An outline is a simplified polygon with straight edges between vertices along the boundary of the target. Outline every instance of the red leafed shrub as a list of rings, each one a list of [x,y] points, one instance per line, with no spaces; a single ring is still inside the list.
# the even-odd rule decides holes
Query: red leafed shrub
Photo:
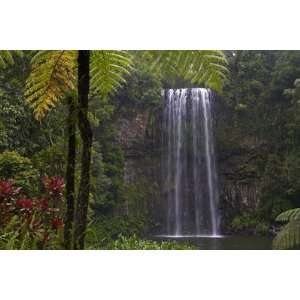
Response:
[[[1,180],[0,182],[0,227],[2,226],[1,225],[5,225],[10,219],[12,210],[14,209],[14,205],[16,198],[19,194],[21,190],[20,188],[15,187],[14,182],[7,180],[8,181]]]
[[[5,181],[4,180],[0,180],[0,201],[2,201],[8,198],[12,198],[13,197],[20,192],[21,188],[19,188],[15,187],[13,182],[9,180]]]
[[[40,198],[42,199],[38,199],[36,204],[39,209],[43,210],[47,210],[49,207],[49,200],[46,198]]]
[[[31,199],[25,198],[21,198],[16,200],[16,207],[18,208],[25,209],[29,210],[33,208],[33,200]]]
[[[53,218],[51,221],[52,229],[56,229],[56,230],[63,227],[64,225],[63,220],[59,218],[55,217],[57,218]]]
[[[57,238],[59,230],[63,228],[64,224],[62,216],[63,200],[64,180],[59,177],[44,177],[43,182],[46,193],[39,198],[30,198],[23,194],[20,188],[16,187],[12,181],[0,181],[0,229],[4,227],[17,217],[19,226],[15,230],[20,233],[20,237],[24,232],[34,240],[38,240],[39,248],[45,248],[52,240]]]
[[[50,195],[55,197],[58,198],[62,197],[64,188],[64,182],[63,178],[59,177],[50,177],[46,176],[43,178],[43,182],[46,189],[49,194]]]

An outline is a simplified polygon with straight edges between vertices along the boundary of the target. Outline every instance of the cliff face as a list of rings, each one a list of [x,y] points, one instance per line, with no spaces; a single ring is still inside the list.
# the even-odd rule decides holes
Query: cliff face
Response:
[[[226,232],[231,222],[235,216],[245,213],[252,213],[257,211],[260,203],[262,186],[258,177],[256,174],[242,168],[245,166],[249,154],[245,155],[233,155],[224,159],[219,159],[219,178],[220,200],[220,213],[222,217],[222,226],[224,231]]]
[[[216,149],[218,164],[219,185],[220,193],[220,207],[222,218],[223,231],[230,230],[230,224],[234,217],[240,215],[250,213],[252,214],[257,212],[262,198],[264,186],[264,180],[262,177],[264,167],[268,154],[267,146],[264,142],[254,137],[249,135],[248,129],[242,128],[241,119],[236,119],[236,113],[230,109],[223,99],[217,98],[215,108],[215,129]]]
[[[118,134],[118,140],[124,152],[124,166],[125,200],[121,209],[126,215],[147,215],[158,228],[163,224],[165,207],[162,195],[162,183],[164,179],[161,177],[160,114],[159,110],[155,113],[148,109],[139,109],[128,115],[121,115],[116,122]],[[238,130],[238,126],[232,126],[232,115],[223,107],[220,99],[216,99],[215,112],[215,127],[216,149],[218,165],[220,200],[220,213],[222,217],[222,230],[226,232],[232,219],[243,212],[255,212],[259,206],[262,188],[257,171],[257,165],[264,151],[264,147],[256,142],[241,136],[240,132],[234,132],[234,127]]]
[[[159,132],[153,126],[151,119],[153,115],[150,109],[137,109],[129,115],[121,115],[116,122],[116,126],[118,131],[118,140],[122,148],[124,155],[124,192],[125,198],[121,209],[123,214],[131,216],[147,216],[153,225],[158,226],[162,219],[159,208],[163,205],[160,201],[161,197],[161,179],[160,164],[161,164],[159,140]]]

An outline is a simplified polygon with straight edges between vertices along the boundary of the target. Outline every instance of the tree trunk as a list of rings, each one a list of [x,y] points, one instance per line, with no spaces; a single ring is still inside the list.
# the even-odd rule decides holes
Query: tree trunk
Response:
[[[89,92],[89,81],[90,79],[89,74],[90,52],[87,50],[80,50],[78,56],[78,123],[80,134],[82,141],[81,173],[80,183],[76,208],[75,228],[74,239],[74,249],[83,249],[84,245],[85,233],[87,225],[87,219],[90,185],[90,171],[91,161],[92,139],[92,131],[88,117],[88,108],[89,100],[88,96]]]
[[[65,220],[64,237],[64,245],[66,249],[71,249],[73,245],[73,225],[74,219],[75,197],[75,178],[76,156],[76,114],[76,108],[75,97],[69,96],[67,100],[68,110],[67,124],[68,152],[67,157],[66,180],[66,196],[67,208]]]

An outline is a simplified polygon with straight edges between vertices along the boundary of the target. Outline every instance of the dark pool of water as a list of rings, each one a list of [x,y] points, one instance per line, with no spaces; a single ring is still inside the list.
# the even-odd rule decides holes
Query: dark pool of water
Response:
[[[187,242],[191,244],[196,246],[200,250],[272,250],[272,237],[250,236],[233,236],[211,237],[195,237],[193,236],[183,237],[158,236],[154,238],[157,240],[175,240],[180,243],[183,242]]]

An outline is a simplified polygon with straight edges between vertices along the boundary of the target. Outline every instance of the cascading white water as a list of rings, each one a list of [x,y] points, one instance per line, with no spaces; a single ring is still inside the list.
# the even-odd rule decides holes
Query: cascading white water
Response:
[[[217,227],[216,202],[218,199],[218,189],[216,185],[216,180],[217,172],[216,174],[215,162],[214,147],[212,133],[213,130],[212,125],[212,118],[210,101],[209,94],[208,90],[204,89],[197,89],[198,93],[200,93],[200,97],[198,95],[195,97],[196,101],[200,98],[202,106],[203,112],[204,130],[205,148],[206,166],[207,172],[208,192],[210,208],[211,222],[211,229],[213,235],[217,235],[218,231]]]
[[[218,197],[217,176],[214,149],[213,134],[213,124],[211,106],[211,94],[210,90],[201,88],[194,88],[192,89],[186,89],[168,90],[164,93],[165,103],[163,119],[163,139],[165,147],[162,164],[163,168],[163,174],[166,180],[166,187],[165,192],[167,200],[167,235],[179,236],[186,235],[202,235],[215,236],[219,234],[218,225],[218,215],[217,210]]]

